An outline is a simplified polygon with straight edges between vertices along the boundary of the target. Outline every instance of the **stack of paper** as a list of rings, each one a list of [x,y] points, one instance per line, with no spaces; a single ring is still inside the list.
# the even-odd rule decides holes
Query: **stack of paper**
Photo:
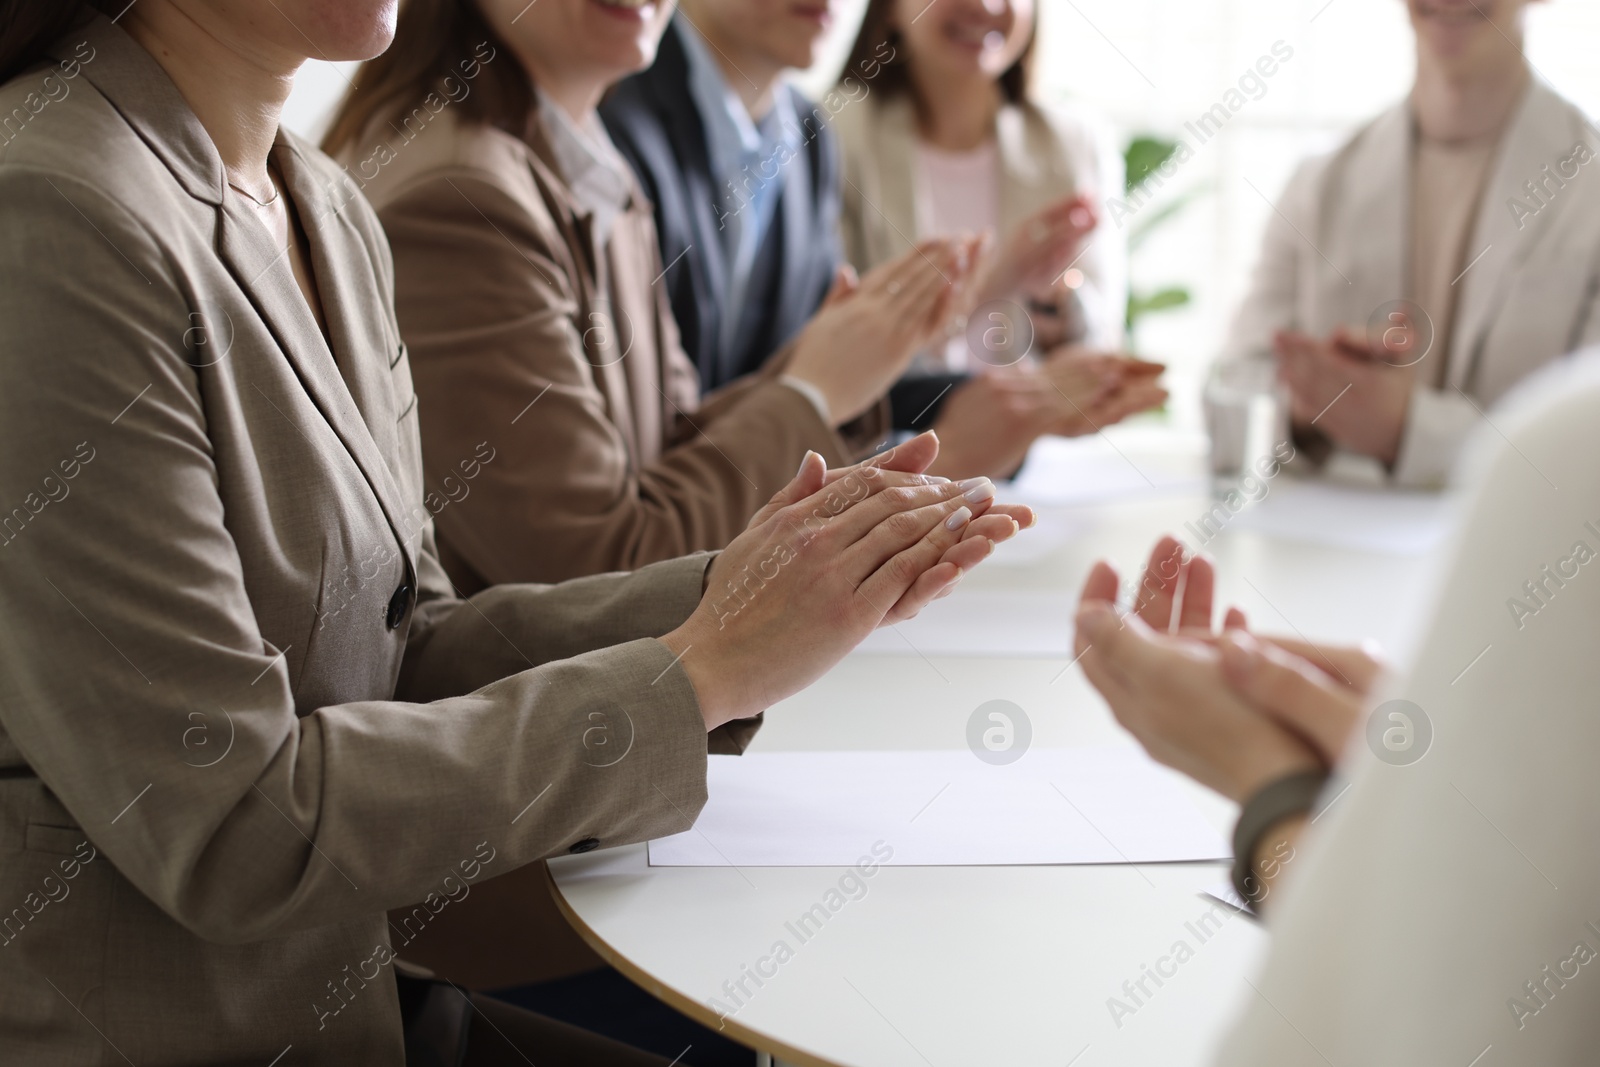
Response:
[[[1132,747],[1098,746],[1066,749],[1034,749],[1009,765],[990,765],[968,751],[874,752],[798,752],[709,757],[709,801],[692,830],[649,843],[649,862],[655,866],[849,866],[869,856],[879,863],[893,866],[1087,864],[1219,860],[1229,857],[1228,844],[1182,793],[1175,775]]]

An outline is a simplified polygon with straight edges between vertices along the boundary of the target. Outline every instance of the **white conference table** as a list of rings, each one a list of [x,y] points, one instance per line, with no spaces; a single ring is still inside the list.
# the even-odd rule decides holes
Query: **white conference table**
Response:
[[[720,1022],[710,1000],[731,1004],[723,983],[738,980],[782,938],[796,950],[785,962],[721,1023],[726,1034],[791,1064],[848,1067],[954,1067],[979,1064],[1130,1065],[1202,1065],[1251,990],[1246,981],[1266,948],[1263,929],[1200,893],[1227,880],[1220,863],[985,867],[885,867],[811,939],[799,945],[784,926],[818,901],[848,868],[651,868],[643,844],[550,861],[557,901],[577,930],[603,957],[653,994],[715,1029]],[[1070,660],[902,655],[853,654],[811,688],[771,709],[751,751],[963,749],[968,717],[979,704],[997,698],[1014,701],[1031,717],[1034,747],[1133,743]],[[1428,559],[1277,539],[1229,527],[1205,548],[1218,562],[1220,600],[1244,607],[1257,629],[1337,642],[1374,637],[1402,655],[1413,641],[1426,591]],[[1002,552],[965,580],[950,604],[969,589],[1054,590],[1067,614],[1092,562],[1107,557],[1126,574],[1141,565],[1155,539],[1204,513],[1212,501],[1196,483],[1088,506],[1043,508],[1035,546]],[[1183,939],[1194,952],[1131,1013],[1114,1018],[1109,997],[1133,1004],[1124,990]],[[1233,806],[1203,788],[1185,784],[1195,804],[1226,835],[1232,831]],[[1160,439],[1130,435],[1121,447],[1132,463],[1155,462]],[[1200,471],[1201,457],[1192,442],[1158,457]],[[1202,943],[1190,927],[1212,912],[1228,919]]]

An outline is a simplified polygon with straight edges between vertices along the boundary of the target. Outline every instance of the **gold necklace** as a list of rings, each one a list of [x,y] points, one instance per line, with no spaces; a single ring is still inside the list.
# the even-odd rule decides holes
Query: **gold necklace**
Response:
[[[281,195],[281,189],[273,182],[269,171],[269,182],[273,189],[273,195],[268,199],[263,201],[230,179],[227,180],[227,185],[260,207],[268,207],[277,202]]]

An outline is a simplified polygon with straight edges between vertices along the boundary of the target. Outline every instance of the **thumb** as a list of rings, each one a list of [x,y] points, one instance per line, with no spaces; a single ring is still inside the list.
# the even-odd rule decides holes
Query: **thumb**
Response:
[[[821,306],[826,307],[842,301],[855,293],[859,287],[860,283],[858,274],[849,263],[839,265],[836,271],[833,282]]]
[[[759,526],[775,513],[785,507],[805,499],[821,489],[826,479],[827,471],[826,463],[822,456],[814,451],[808,449],[794,478],[774,495],[765,506],[761,508],[749,522],[747,529]]]

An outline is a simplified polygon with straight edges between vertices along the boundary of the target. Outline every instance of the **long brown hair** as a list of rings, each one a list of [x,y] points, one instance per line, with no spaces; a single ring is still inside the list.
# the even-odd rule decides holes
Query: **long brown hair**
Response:
[[[897,0],[870,0],[862,24],[851,50],[844,72],[845,77],[865,77],[867,71],[878,71],[872,83],[872,91],[887,96],[914,90],[910,77],[910,66],[899,30],[893,25],[893,10]],[[998,79],[1002,94],[1009,103],[1020,104],[1028,98],[1031,82],[1038,16],[1036,11],[1034,24],[1021,55]],[[884,62],[883,52],[889,50],[894,59]]]
[[[126,5],[125,0],[0,0],[0,83],[4,83],[43,59],[48,48],[55,40],[86,18],[91,10],[100,10],[109,15],[117,15]]]
[[[489,124],[521,134],[536,103],[530,78],[478,9],[475,0],[402,0],[394,42],[384,54],[360,65],[321,144],[330,155],[355,142],[373,123],[399,118],[450,79],[473,81],[470,91],[451,106],[464,121]]]

